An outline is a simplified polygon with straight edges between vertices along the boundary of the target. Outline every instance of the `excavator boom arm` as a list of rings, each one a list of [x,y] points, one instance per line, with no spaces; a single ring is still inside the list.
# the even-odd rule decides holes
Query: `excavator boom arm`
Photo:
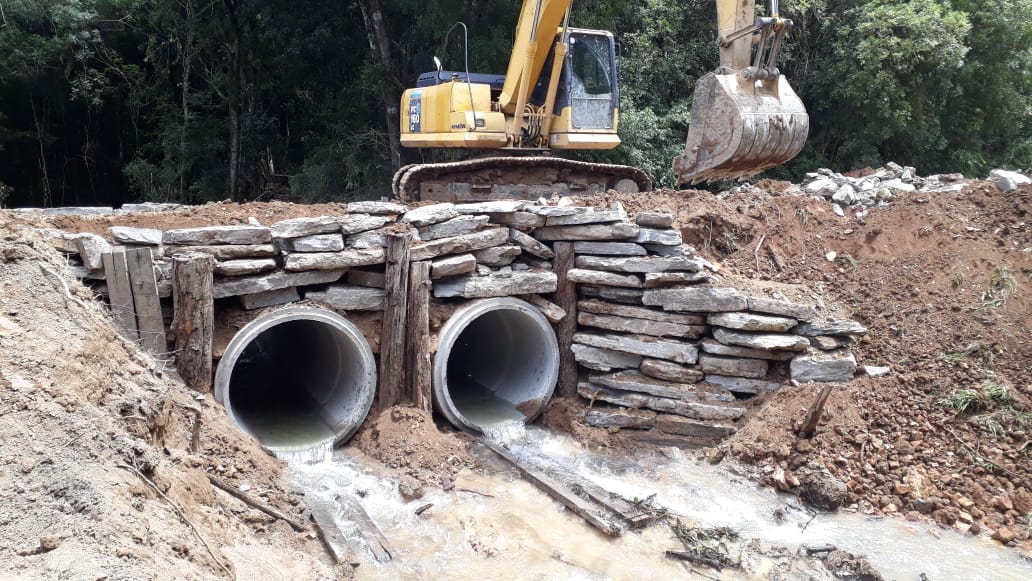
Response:
[[[556,33],[566,18],[573,0],[524,0],[516,30],[514,43],[504,83],[498,103],[503,112],[509,115],[516,114],[519,102],[526,103],[540,76]]]

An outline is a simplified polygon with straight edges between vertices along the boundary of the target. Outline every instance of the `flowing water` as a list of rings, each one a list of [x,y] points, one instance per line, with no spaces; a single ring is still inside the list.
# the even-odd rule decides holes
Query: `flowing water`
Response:
[[[356,569],[357,579],[563,579],[695,579],[683,563],[663,557],[664,550],[681,548],[669,529],[661,524],[613,538],[604,536],[515,474],[513,470],[485,450],[482,454],[483,473],[460,474],[453,492],[436,491],[409,503],[402,499],[393,480],[381,476],[383,468],[348,448],[331,453],[325,447],[305,458],[294,457],[290,475],[314,502],[331,502],[342,493],[356,497],[396,550],[392,562],[377,563],[353,527],[341,525],[361,566]],[[529,426],[523,436],[501,429],[515,455],[560,466],[632,500],[655,495],[655,501],[684,522],[699,526],[729,526],[745,536],[795,551],[800,545],[833,545],[865,556],[888,579],[918,579],[923,572],[930,580],[1032,580],[1032,565],[992,541],[967,537],[951,530],[894,519],[874,519],[851,513],[823,514],[814,517],[792,498],[757,486],[724,466],[715,467],[680,456],[652,455],[615,459],[586,450],[570,438]],[[764,574],[743,576],[725,568],[720,579],[769,578]],[[427,504],[434,505],[419,516],[414,511]]]

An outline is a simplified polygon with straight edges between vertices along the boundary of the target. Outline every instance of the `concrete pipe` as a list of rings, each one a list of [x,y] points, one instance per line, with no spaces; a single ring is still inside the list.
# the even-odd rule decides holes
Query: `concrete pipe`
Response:
[[[555,333],[546,319],[533,305],[515,298],[495,298],[476,301],[459,309],[441,328],[433,364],[433,400],[438,411],[457,427],[483,433],[486,427],[514,420],[526,423],[536,417],[545,407],[555,388],[559,367],[559,351]]]
[[[323,309],[308,307],[288,307],[264,314],[248,324],[235,335],[218,365],[214,380],[216,400],[223,404],[234,422],[273,451],[303,450],[331,441],[336,445],[345,441],[359,428],[371,408],[377,385],[376,365],[370,346],[356,326],[336,313]]]

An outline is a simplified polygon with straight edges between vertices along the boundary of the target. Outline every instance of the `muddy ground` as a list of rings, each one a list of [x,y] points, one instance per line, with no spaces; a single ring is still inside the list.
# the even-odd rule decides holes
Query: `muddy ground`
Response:
[[[788,386],[754,405],[749,424],[721,447],[732,456],[756,466],[758,476],[770,485],[796,492],[799,475],[820,464],[847,486],[847,509],[936,522],[974,534],[990,535],[1027,553],[1032,503],[1032,346],[1027,332],[1032,328],[1032,186],[1005,194],[987,182],[970,182],[961,193],[908,193],[858,219],[852,209],[839,218],[826,201],[786,195],[787,183],[765,182],[721,196],[696,191],[603,197],[598,204],[620,200],[629,211],[658,209],[675,213],[685,239],[727,272],[754,279],[802,285],[868,326],[870,333],[853,348],[861,365],[889,366],[890,375],[835,386],[815,437],[803,441],[794,434],[821,387]],[[340,213],[337,203],[310,207],[270,204],[221,204],[127,217],[29,217],[0,210],[0,564],[15,578],[206,578],[230,571],[242,578],[322,578],[337,575],[316,536],[251,508],[210,485],[208,475],[220,478],[299,521],[307,518],[303,496],[283,483],[280,463],[234,429],[219,406],[183,388],[165,362],[152,360],[119,338],[98,301],[65,271],[60,255],[26,225],[105,234],[109,225],[184,227]],[[368,421],[353,443],[413,489],[450,486],[454,474],[475,464],[464,437],[409,410],[390,410]],[[542,420],[551,427],[564,428],[590,444],[626,454],[641,445],[580,425],[570,416],[578,405],[557,401]],[[201,410],[201,427],[195,450],[190,447],[197,408]]]

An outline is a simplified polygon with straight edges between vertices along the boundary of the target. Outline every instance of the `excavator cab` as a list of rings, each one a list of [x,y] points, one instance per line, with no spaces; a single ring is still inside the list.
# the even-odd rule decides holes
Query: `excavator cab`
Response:
[[[685,153],[674,160],[673,169],[679,185],[749,176],[789,161],[801,151],[808,133],[809,121],[804,105],[775,65],[784,36],[793,28],[793,21],[779,17],[777,0],[771,0],[771,16],[755,18],[755,1],[717,0],[720,57],[721,65],[717,71],[706,74],[696,83]]]

